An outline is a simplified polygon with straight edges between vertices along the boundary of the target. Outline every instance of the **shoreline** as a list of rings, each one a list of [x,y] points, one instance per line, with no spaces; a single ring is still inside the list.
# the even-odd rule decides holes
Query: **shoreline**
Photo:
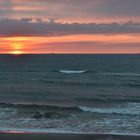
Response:
[[[127,135],[119,134],[121,135],[117,134],[83,134],[67,133],[32,133],[18,132],[14,131],[9,133],[7,132],[0,132],[0,140],[20,140],[18,139],[25,140],[47,140],[45,139],[50,140],[76,140],[74,139],[81,140],[140,140],[140,135]]]
[[[123,132],[125,133],[113,132],[103,132],[105,133],[99,132],[96,133],[92,132],[78,132],[74,131],[76,132],[70,131],[54,130],[39,129],[35,129],[21,128],[0,128],[0,134],[44,134],[42,135],[47,134],[59,134],[57,135],[61,134],[64,135],[62,134],[67,135],[107,135],[122,136],[133,136],[140,137],[140,133],[132,133],[126,132],[128,133]]]
[[[14,134],[12,133],[19,134],[64,134],[65,136],[65,134],[69,135],[67,134],[71,135],[69,134],[76,135],[108,135],[123,136],[135,136],[139,137],[138,136],[140,137],[140,133],[132,133],[126,132],[128,133],[123,132],[125,133],[113,132],[103,132],[105,133],[99,132],[96,133],[92,132],[78,132],[74,131],[76,132],[70,131],[55,130],[41,129],[36,129],[20,128],[0,128],[0,134],[6,133],[9,134]]]

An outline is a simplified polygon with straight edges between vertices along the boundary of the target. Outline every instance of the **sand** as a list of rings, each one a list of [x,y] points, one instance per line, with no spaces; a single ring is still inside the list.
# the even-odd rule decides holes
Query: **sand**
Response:
[[[104,135],[100,134],[65,134],[47,133],[43,134],[35,133],[30,134],[24,133],[0,133],[0,140],[140,140],[140,136],[132,136],[124,135],[126,136],[122,135],[116,135],[102,134]]]

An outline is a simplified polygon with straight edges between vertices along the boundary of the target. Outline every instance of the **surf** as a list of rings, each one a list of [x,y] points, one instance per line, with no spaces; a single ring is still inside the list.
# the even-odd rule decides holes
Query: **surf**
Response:
[[[80,106],[79,109],[84,112],[96,113],[103,114],[111,114],[126,115],[140,115],[140,109],[139,111],[140,103],[127,103],[127,105],[123,107],[124,106],[118,106],[110,108],[98,108],[94,107]]]
[[[82,74],[88,72],[88,70],[57,70],[61,73],[68,74]]]

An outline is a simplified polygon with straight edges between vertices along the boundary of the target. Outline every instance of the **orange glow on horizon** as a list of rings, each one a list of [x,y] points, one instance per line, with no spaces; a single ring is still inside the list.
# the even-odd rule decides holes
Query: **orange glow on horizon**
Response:
[[[13,43],[12,45],[14,50],[20,50],[22,47],[22,45],[18,43]]]
[[[94,34],[90,35],[86,34],[81,34],[77,35],[62,36],[48,37],[5,37],[1,38],[0,43],[1,48],[0,53],[5,54],[9,53],[10,54],[16,55],[27,54],[42,54],[47,53],[45,54],[52,53],[60,54],[63,53],[65,54],[70,53],[76,53],[80,54],[85,53],[100,54],[105,54],[120,53],[118,54],[125,53],[139,53],[140,51],[139,44],[140,46],[139,34],[132,34],[134,35],[128,34],[112,34],[106,35]]]

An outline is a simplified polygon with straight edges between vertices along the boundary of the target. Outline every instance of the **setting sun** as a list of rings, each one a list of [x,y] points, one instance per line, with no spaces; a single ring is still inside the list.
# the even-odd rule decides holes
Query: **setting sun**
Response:
[[[19,55],[23,54],[23,52],[18,50],[14,50],[16,51],[12,51],[11,54],[15,55]]]
[[[7,43],[6,42],[7,48],[7,52],[10,54],[19,55],[25,53],[25,50],[26,42],[28,39],[29,38],[21,37],[8,37],[10,38],[5,38],[5,40]]]
[[[22,52],[23,48],[23,45],[20,43],[13,42],[15,43],[11,43],[11,49],[10,53],[16,55],[18,55],[23,54],[23,50]]]

